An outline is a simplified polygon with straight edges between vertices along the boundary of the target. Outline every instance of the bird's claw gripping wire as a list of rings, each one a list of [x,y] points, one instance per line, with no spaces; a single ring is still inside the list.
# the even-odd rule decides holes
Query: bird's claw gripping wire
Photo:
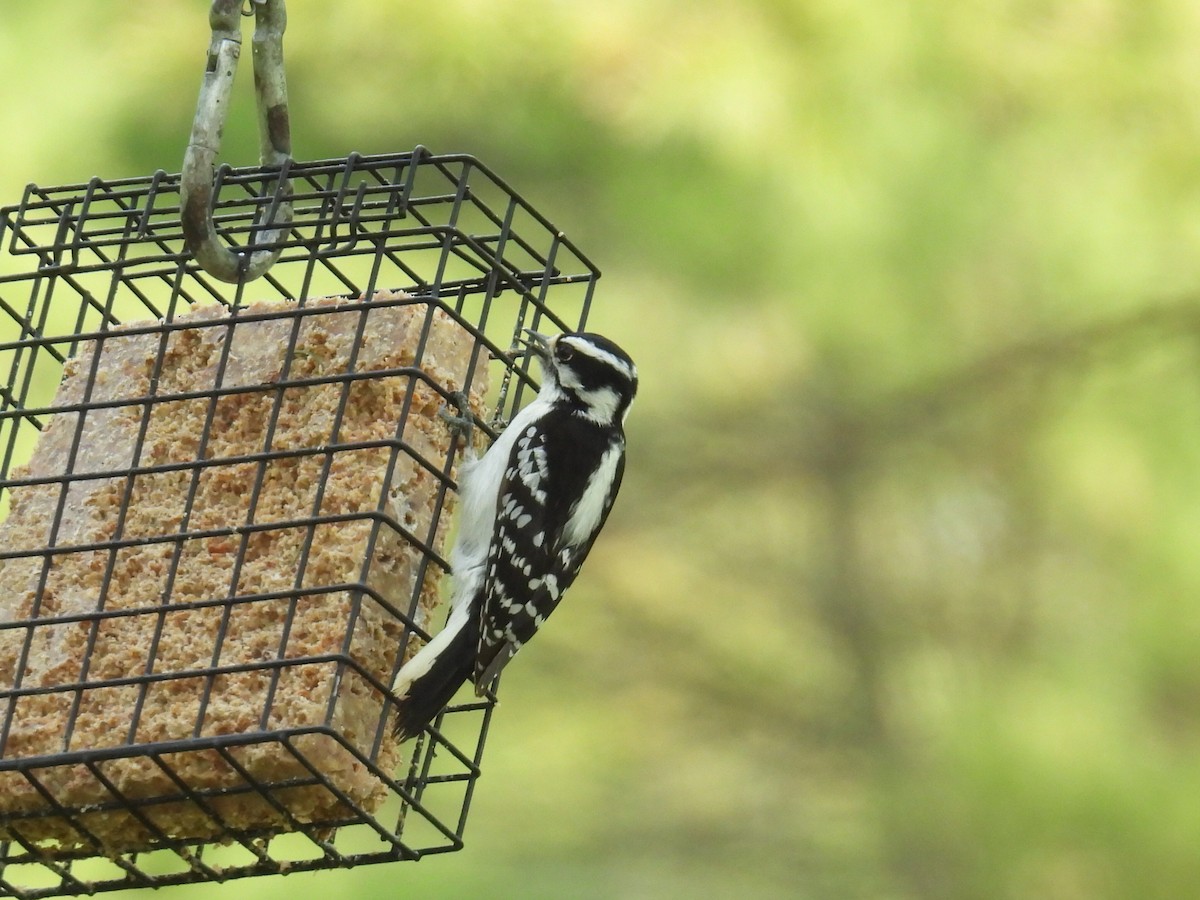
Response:
[[[463,391],[455,391],[449,395],[450,401],[442,404],[437,415],[445,422],[448,429],[453,437],[460,439],[465,447],[470,447],[473,435],[474,419],[467,393]],[[457,414],[450,411],[451,402],[457,410]]]

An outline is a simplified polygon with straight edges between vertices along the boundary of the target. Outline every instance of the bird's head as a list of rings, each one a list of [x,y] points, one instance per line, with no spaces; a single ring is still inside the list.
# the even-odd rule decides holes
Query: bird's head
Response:
[[[572,331],[549,338],[526,328],[526,346],[540,361],[543,377],[542,394],[572,407],[575,413],[600,425],[622,425],[636,394],[638,382],[637,369],[629,355],[612,341],[598,334]]]

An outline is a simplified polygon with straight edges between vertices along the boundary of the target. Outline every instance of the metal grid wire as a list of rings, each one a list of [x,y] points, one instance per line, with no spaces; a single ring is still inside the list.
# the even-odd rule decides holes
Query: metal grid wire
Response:
[[[0,211],[0,517],[8,515],[11,490],[37,482],[20,471],[54,414],[56,389],[68,358],[94,359],[116,325],[160,336],[160,354],[181,315],[196,305],[221,304],[242,315],[257,301],[296,300],[276,316],[320,316],[310,298],[345,297],[338,309],[367,311],[393,302],[446,313],[494,356],[507,349],[523,327],[575,330],[584,327],[599,272],[556,228],[476,159],[460,155],[437,156],[420,147],[409,153],[289,165],[294,219],[284,238],[269,246],[258,242],[285,187],[278,170],[221,168],[212,211],[220,235],[235,249],[280,249],[279,259],[261,280],[228,286],[209,277],[186,252],[179,220],[179,176],[166,174],[53,188],[28,187],[19,204]],[[273,686],[286,666],[319,666],[331,679],[362,678],[384,698],[372,741],[349,740],[336,728],[336,689],[322,723],[285,730],[268,728],[269,689],[259,719],[232,733],[154,742],[138,742],[137,705],[126,740],[99,750],[71,744],[72,722],[91,692],[120,685],[140,692],[181,674],[147,670],[118,680],[89,680],[87,659],[61,686],[23,686],[21,666],[0,688],[0,779],[11,778],[41,801],[23,812],[0,815],[0,893],[29,899],[410,859],[460,848],[494,699],[449,708],[398,776],[379,764],[392,711],[385,684],[355,659],[349,635],[340,653],[293,659],[281,651],[255,665]],[[385,514],[385,496],[367,513],[321,514],[319,497],[310,514],[287,524],[306,531],[310,546],[318,527],[358,519],[372,522],[361,583],[298,587],[254,595],[180,600],[167,591],[143,615],[161,624],[173,612],[209,605],[222,611],[221,628],[194,640],[221,643],[234,604],[285,603],[285,635],[298,605],[321,591],[346,592],[348,636],[368,605],[409,633],[425,634],[412,619],[424,577],[416,577],[412,597],[382,597],[365,582],[380,535],[389,530],[420,551],[422,569],[445,570],[446,563],[432,545],[447,491],[453,490],[450,458],[424,459],[405,438],[408,401],[396,411],[395,439],[381,442],[395,455],[407,454],[439,481],[434,523],[417,535]],[[9,739],[19,701],[57,691],[70,706],[61,753],[22,755]],[[67,626],[89,630],[91,647],[104,617],[122,614],[104,607],[111,561],[90,614],[56,615],[53,604],[35,598],[32,615],[7,617],[0,597],[0,637],[21,642],[23,663],[40,631]],[[0,564],[35,557],[46,571],[63,554],[89,552],[112,557],[126,544],[119,535],[85,545],[54,541],[71,483],[96,473],[74,474],[49,478],[62,496],[45,545],[0,548]],[[377,781],[387,799],[372,811],[344,791],[312,758],[313,734],[337,744]],[[501,358],[493,370],[495,423],[510,416],[533,384],[526,369]],[[115,852],[89,825],[96,811],[123,814],[150,850]],[[220,789],[198,789],[178,774],[178,759],[199,752],[232,774]],[[146,760],[160,787],[152,796],[135,795],[111,778],[112,766],[133,756]],[[271,456],[320,454],[328,468],[363,445],[338,443],[337,422],[321,446],[262,452],[239,461],[258,463]],[[226,821],[228,803],[248,797],[272,811],[271,825],[243,831]],[[265,743],[290,760],[286,779],[267,779],[245,761]],[[336,797],[325,816],[312,820],[295,812],[287,798],[306,789]],[[47,816],[68,824],[73,841],[22,838],[22,825]],[[185,809],[204,826],[203,838],[177,836],[161,825],[160,811]],[[159,537],[169,547],[194,538],[243,532],[190,522],[185,514],[177,530]],[[185,673],[200,690],[201,717],[218,680],[231,673],[202,665]],[[355,372],[352,360],[347,372],[322,377],[340,388],[339,417],[356,382],[397,372]],[[92,801],[73,805],[57,790],[65,772],[92,785]],[[102,474],[127,480],[181,466],[135,459],[134,463]],[[203,468],[214,417],[210,411],[187,470],[195,481]],[[421,369],[419,347],[407,389],[420,382],[447,398],[450,392]],[[186,395],[217,404],[228,354],[219,361],[213,386]],[[66,408],[82,418],[99,410],[88,384],[82,401]],[[285,376],[259,390],[279,392],[313,382]],[[404,291],[408,299],[375,300],[379,290]],[[178,395],[141,397],[147,418],[150,407]],[[296,354],[297,323],[284,356]]]

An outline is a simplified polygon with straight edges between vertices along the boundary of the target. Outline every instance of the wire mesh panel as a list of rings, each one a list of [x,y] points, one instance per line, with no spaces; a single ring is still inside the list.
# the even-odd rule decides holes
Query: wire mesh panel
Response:
[[[523,327],[577,330],[585,324],[598,272],[550,223],[475,159],[417,151],[292,165],[287,172],[226,169],[218,173],[213,215],[220,236],[235,250],[277,249],[280,258],[262,279],[230,286],[214,281],[185,252],[179,220],[178,176],[166,175],[28,190],[0,214],[0,799],[0,894],[39,897],[409,859],[460,848],[493,698],[450,707],[425,738],[399,749],[391,735],[390,683],[405,654],[436,630],[457,444],[436,413],[464,391],[484,425],[509,417],[533,384],[526,370],[503,355]],[[261,238],[286,190],[295,213],[286,235],[267,246]]]

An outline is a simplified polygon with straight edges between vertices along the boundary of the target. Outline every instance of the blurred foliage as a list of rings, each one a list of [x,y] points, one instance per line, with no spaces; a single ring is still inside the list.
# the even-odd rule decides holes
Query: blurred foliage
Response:
[[[544,897],[1179,898],[1200,882],[1200,615],[1200,502],[1200,303],[1200,7],[1184,0],[1001,0],[885,4],[856,0],[655,0],[408,3],[290,0],[287,55],[296,155],[306,159],[425,146],[477,154],[578,241],[605,270],[593,325],[619,338],[639,362],[645,388],[632,417],[628,485],[571,601],[507,677],[463,852],[420,863],[222,886],[222,896],[359,895]],[[179,168],[208,38],[204,0],[159,0],[152,4],[49,0],[7,7],[0,23],[0,70],[8,90],[0,114],[0,197],[13,202],[27,180],[50,184]],[[223,158],[244,165],[257,153],[250,86],[243,85]],[[164,895],[208,896],[200,886]]]

